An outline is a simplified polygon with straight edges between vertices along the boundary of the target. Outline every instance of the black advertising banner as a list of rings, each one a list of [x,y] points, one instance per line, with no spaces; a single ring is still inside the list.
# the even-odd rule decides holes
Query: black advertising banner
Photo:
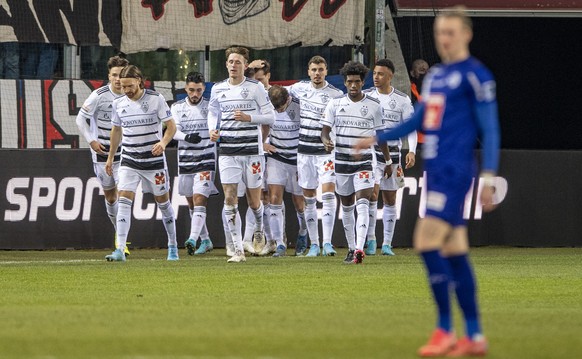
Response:
[[[121,39],[121,0],[31,0],[27,1],[19,0],[7,0],[0,2],[0,25],[3,29],[0,33],[0,42],[41,42],[83,45],[95,45],[120,47]]]
[[[0,150],[0,162],[4,165],[0,175],[0,249],[24,249],[111,248],[113,241],[113,228],[105,212],[104,199],[92,168],[89,151],[85,149],[19,150]],[[582,205],[579,182],[582,177],[582,151],[502,151],[500,173],[497,182],[498,209],[490,213],[482,213],[478,198],[480,182],[477,178],[466,198],[465,215],[468,221],[472,245],[545,246],[582,246]],[[412,233],[417,216],[424,215],[425,202],[424,179],[419,165],[405,173],[405,188],[399,190],[397,201],[399,217],[393,244],[397,247],[411,247]],[[138,193],[134,202],[133,216],[129,239],[134,247],[166,247],[167,237],[152,197]],[[221,194],[209,199],[207,226],[216,247],[225,246],[221,217],[223,198]],[[186,201],[176,191],[170,194],[177,217],[178,242],[181,246],[188,237],[190,221]],[[286,198],[286,224],[288,239],[293,243],[297,233],[297,221],[290,198]],[[177,189],[176,160],[176,149],[168,149],[167,155],[172,187]],[[333,239],[334,246],[342,247],[346,244],[339,212]],[[376,232],[379,242],[382,237],[381,213],[379,213]],[[243,219],[246,208],[243,200],[239,207]]]

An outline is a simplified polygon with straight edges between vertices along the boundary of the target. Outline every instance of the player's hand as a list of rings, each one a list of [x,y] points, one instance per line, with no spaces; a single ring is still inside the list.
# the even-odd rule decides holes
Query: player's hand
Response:
[[[190,133],[192,134],[187,134],[185,137],[185,141],[193,144],[197,144],[201,142],[202,139],[201,138],[199,134],[200,133]]]
[[[220,138],[219,130],[211,130],[209,131],[210,139],[213,142],[218,142],[218,141]]]
[[[482,206],[484,212],[490,212],[496,208],[497,206],[493,203],[493,199],[495,191],[495,186],[485,185],[482,188],[481,192],[480,199]]]
[[[113,162],[108,159],[105,164],[105,171],[108,176],[113,176]]]
[[[107,154],[106,153],[105,151],[106,149],[104,145],[95,140],[90,143],[90,147],[97,153],[103,155]]]
[[[263,60],[257,59],[259,60],[253,60],[248,66],[248,68],[258,69],[262,69],[265,65],[265,64],[264,60]]]
[[[406,156],[406,162],[405,169],[407,169],[412,168],[415,164],[415,153],[411,152],[408,152]]]
[[[356,152],[355,156],[357,159],[361,157],[359,153],[362,149],[367,149],[369,148],[376,143],[376,141],[375,137],[370,137],[359,140],[354,146],[353,144],[353,148]]]
[[[162,155],[166,147],[166,145],[162,142],[161,141],[153,145],[152,150],[153,151],[151,151],[154,156],[158,156]]]
[[[384,170],[384,178],[387,179],[391,177],[393,173],[392,165],[390,164],[391,165],[386,164]]]
[[[247,114],[240,110],[235,110],[234,113],[234,118],[236,121],[247,122],[251,122],[251,116]]]
[[[268,143],[264,143],[263,145],[264,151],[268,153],[269,154],[276,153],[277,151],[276,147]]]
[[[323,143],[324,147],[327,152],[329,152],[333,151],[334,147],[334,145],[333,141],[329,140],[324,140]]]

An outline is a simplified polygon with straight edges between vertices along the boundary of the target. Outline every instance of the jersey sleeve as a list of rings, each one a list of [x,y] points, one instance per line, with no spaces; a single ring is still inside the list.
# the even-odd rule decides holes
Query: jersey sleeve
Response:
[[[85,101],[79,111],[79,114],[86,118],[92,118],[99,104],[99,100],[100,98],[96,91],[93,91]]]
[[[178,105],[174,104],[170,107],[172,119],[173,118],[176,125],[177,131],[181,131],[182,129],[181,121],[180,120],[178,115],[177,114],[177,106]]]
[[[112,103],[111,122],[113,126],[117,126],[120,127],[121,125],[121,121],[117,112],[117,108],[116,110],[117,105],[117,101],[114,100]]]
[[[267,92],[263,86],[259,84],[257,87],[256,97],[255,101],[256,101],[258,106],[261,113],[262,114],[267,114],[271,112],[274,108],[270,100]]]
[[[170,109],[163,95],[159,94],[158,95],[158,109],[157,114],[159,119],[163,122],[165,122],[172,119],[172,114]]]
[[[486,68],[482,67],[466,74],[470,85],[474,102],[474,112],[479,130],[481,139],[482,149],[482,166],[484,171],[495,173],[498,168],[499,158],[500,136],[498,114],[496,96],[496,84],[492,75]]]
[[[208,115],[207,119],[208,125],[208,129],[211,130],[220,129],[220,124],[221,114],[220,107],[216,93],[216,85],[214,85],[211,90],[211,94],[208,106]]]
[[[332,99],[327,105],[322,118],[320,121],[322,125],[327,126],[333,128],[335,121],[335,112],[336,104],[335,106],[336,101]]]

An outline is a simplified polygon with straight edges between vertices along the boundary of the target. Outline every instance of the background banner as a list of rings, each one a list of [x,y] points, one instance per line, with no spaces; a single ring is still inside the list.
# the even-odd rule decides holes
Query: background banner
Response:
[[[56,43],[83,45],[90,45],[113,46],[119,49],[121,38],[121,0],[52,0],[48,1],[32,0],[5,0],[0,2],[0,42],[23,42]]]
[[[364,29],[364,13],[365,1],[329,0],[198,0],[192,1],[162,0],[122,0],[122,18],[123,30],[121,50],[126,53],[155,50],[159,48],[191,50],[204,50],[207,44],[212,50],[223,49],[235,44],[256,49],[265,49],[292,45],[300,43],[304,46],[310,46],[327,44],[333,46],[358,43],[363,41]]]
[[[0,175],[0,249],[112,248],[113,228],[106,214],[103,195],[93,173],[89,150],[84,149],[24,150],[0,150],[0,162],[4,165]],[[465,216],[469,222],[470,237],[472,245],[547,246],[582,246],[582,203],[579,198],[582,165],[563,166],[563,163],[582,164],[582,151],[502,151],[500,172],[497,191],[499,204],[495,212],[483,213],[477,199],[481,183],[476,181],[466,197]],[[417,217],[424,214],[425,195],[423,191],[424,183],[420,159],[414,169],[405,172],[406,187],[398,191],[397,202],[399,216],[393,244],[397,247],[411,247],[414,224]],[[160,215],[151,195],[142,195],[139,190],[134,202],[132,225],[129,236],[133,247],[166,247],[167,239]],[[215,246],[224,247],[223,227],[220,220],[223,198],[220,194],[209,199],[207,226]],[[171,200],[177,215],[178,243],[182,246],[189,233],[190,220],[185,199],[173,190]],[[290,198],[286,198],[286,227],[289,241],[294,244],[297,232],[297,220]],[[177,188],[176,151],[170,148],[166,152],[173,189]],[[346,246],[340,213],[332,236],[334,245],[341,247]],[[381,243],[382,225],[380,219],[377,223],[376,236]],[[244,219],[246,201],[242,200],[239,208]],[[377,218],[383,218],[380,211]]]

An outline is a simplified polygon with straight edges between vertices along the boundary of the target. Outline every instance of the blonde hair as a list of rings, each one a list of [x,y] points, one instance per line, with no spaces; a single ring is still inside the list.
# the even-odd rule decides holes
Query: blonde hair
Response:
[[[437,18],[456,18],[461,20],[462,24],[472,31],[473,29],[473,24],[471,18],[468,16],[466,7],[462,5],[452,7],[444,9],[438,13]]]

